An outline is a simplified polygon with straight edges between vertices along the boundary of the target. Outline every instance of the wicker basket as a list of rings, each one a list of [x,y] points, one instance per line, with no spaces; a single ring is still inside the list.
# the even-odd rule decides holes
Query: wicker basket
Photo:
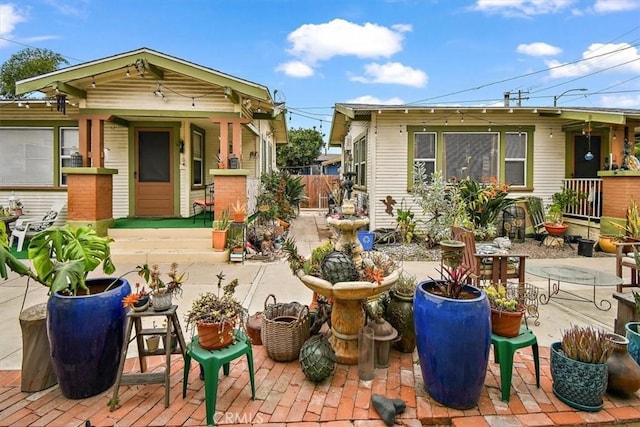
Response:
[[[309,314],[308,306],[304,306],[297,302],[285,303],[277,303],[274,295],[270,293],[265,300],[265,308],[263,315],[261,334],[261,339],[268,356],[275,361],[286,362],[298,359],[301,347],[310,335],[309,331],[310,327]],[[273,304],[268,303],[270,298],[273,298]]]

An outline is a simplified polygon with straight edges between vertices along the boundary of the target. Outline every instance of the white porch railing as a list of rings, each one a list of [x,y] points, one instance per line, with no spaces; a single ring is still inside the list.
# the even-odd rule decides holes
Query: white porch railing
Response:
[[[581,200],[577,206],[567,208],[565,214],[571,217],[595,220],[599,220],[602,214],[602,180],[598,178],[582,178],[578,179],[564,179],[564,189],[571,189],[587,195],[587,198]]]

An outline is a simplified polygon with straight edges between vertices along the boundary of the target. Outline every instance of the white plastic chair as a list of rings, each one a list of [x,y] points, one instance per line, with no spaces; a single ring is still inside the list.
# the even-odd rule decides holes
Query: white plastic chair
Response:
[[[48,212],[44,215],[42,219],[38,220],[34,218],[20,218],[16,221],[15,226],[11,233],[9,244],[10,248],[13,244],[14,238],[17,238],[17,250],[18,252],[22,251],[25,237],[30,237],[47,228],[53,225],[65,204],[65,201],[56,201]]]

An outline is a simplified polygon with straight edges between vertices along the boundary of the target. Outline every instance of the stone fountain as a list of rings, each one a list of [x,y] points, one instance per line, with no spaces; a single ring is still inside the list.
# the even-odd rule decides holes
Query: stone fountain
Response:
[[[332,283],[319,277],[305,274],[302,270],[297,271],[297,276],[306,286],[315,292],[328,298],[333,301],[331,319],[331,333],[329,340],[336,354],[336,362],[343,364],[353,365],[358,363],[358,333],[365,324],[365,313],[361,303],[390,289],[393,284],[399,279],[400,269],[396,269],[379,282],[357,281]],[[357,230],[369,223],[368,217],[360,216],[354,216],[355,210],[349,210],[355,204],[348,190],[341,214],[328,218],[326,223],[334,229],[337,238],[334,242],[335,249],[342,252],[347,248],[352,247],[351,254],[357,269],[362,267],[362,256],[363,248],[357,237]]]

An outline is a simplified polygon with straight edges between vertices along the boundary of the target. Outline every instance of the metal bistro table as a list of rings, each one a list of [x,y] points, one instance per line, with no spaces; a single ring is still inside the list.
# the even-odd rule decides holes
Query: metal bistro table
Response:
[[[556,299],[560,299],[591,302],[600,310],[605,311],[611,309],[611,302],[605,299],[601,300],[598,304],[596,301],[596,288],[600,287],[615,286],[622,283],[622,279],[615,275],[592,269],[567,265],[528,265],[526,267],[526,272],[532,275],[548,279],[548,287],[547,294],[541,293],[539,297],[540,304],[547,304],[553,296],[558,295],[561,291],[569,295],[574,298],[556,296]],[[593,288],[593,298],[589,299],[560,289],[561,282],[590,286]]]

